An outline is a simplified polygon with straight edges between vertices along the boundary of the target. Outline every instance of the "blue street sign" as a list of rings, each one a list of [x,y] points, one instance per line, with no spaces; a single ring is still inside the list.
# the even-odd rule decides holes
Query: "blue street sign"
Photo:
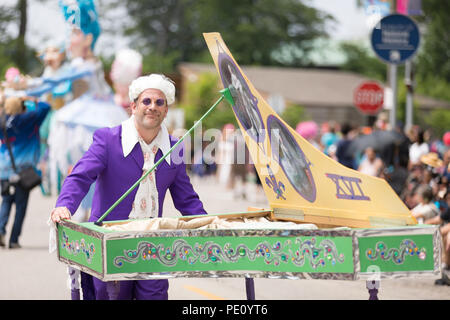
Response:
[[[399,14],[393,14],[382,18],[372,31],[371,40],[372,47],[378,57],[385,62],[392,64],[401,64],[411,58],[417,50],[419,45],[420,35],[418,28],[415,22],[407,16]]]

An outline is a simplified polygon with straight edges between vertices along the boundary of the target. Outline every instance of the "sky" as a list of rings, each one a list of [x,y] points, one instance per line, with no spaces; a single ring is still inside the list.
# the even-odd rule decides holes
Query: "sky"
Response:
[[[327,27],[332,40],[350,40],[354,41],[363,40],[368,40],[370,29],[368,25],[366,16],[363,8],[357,8],[356,4],[356,0],[306,0],[305,3],[334,15],[337,22]],[[32,46],[38,49],[43,46],[48,39],[56,38],[62,40],[65,36],[65,31],[63,18],[58,6],[58,0],[48,0],[43,3],[36,0],[29,0],[29,6],[27,36],[26,41]],[[117,37],[113,38],[104,33],[99,38],[95,52],[107,56],[112,56],[118,50],[127,46],[127,41],[122,38]],[[103,15],[110,15],[120,16],[120,12],[99,12],[101,24]],[[4,0],[5,2],[16,3],[16,0]]]
[[[321,10],[329,13],[334,16],[337,21],[334,25],[329,28],[330,37],[336,40],[358,40],[367,38],[370,33],[370,28],[367,17],[364,12],[364,8],[357,8],[356,4],[357,0],[310,0],[306,2]]]

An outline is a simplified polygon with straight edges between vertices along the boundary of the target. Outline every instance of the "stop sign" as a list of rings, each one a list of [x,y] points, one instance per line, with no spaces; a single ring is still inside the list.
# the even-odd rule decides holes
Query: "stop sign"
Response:
[[[355,89],[354,94],[353,101],[355,106],[363,113],[370,115],[374,115],[378,113],[381,109],[383,105],[384,99],[384,89],[377,82],[369,81],[370,82],[365,82],[360,85]]]

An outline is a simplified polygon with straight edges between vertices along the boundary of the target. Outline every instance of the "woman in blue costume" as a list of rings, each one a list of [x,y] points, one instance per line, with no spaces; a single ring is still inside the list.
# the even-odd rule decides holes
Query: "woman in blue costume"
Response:
[[[79,73],[83,71],[87,75],[72,82],[72,91],[75,99],[54,113],[48,141],[50,164],[57,167],[64,177],[69,174],[72,168],[87,150],[92,142],[94,131],[99,128],[116,126],[128,118],[126,111],[121,107],[114,103],[114,97],[111,89],[104,79],[104,74],[101,61],[94,56],[93,51],[95,44],[100,33],[100,29],[94,4],[92,0],[63,1],[59,3],[70,31],[67,52],[70,57],[70,66]],[[88,221],[92,200],[94,185],[92,185],[89,192],[82,202],[79,210],[75,213],[73,218],[78,221]],[[81,285],[83,293],[83,299],[94,299],[92,278],[81,271]],[[80,299],[80,294],[78,280],[80,276],[80,270],[69,267],[72,299]]]
[[[41,142],[41,156],[39,165],[42,175],[41,191],[46,196],[51,195],[51,171],[53,171],[53,176],[59,176],[55,168],[49,168],[49,155],[48,138],[54,113],[73,99],[71,80],[66,80],[58,83],[51,87],[50,91],[43,94],[41,99],[47,102],[51,105],[51,109],[44,121],[39,130]],[[66,60],[66,54],[63,44],[55,41],[48,42],[40,56],[45,66],[42,76],[43,79],[57,79],[71,73],[70,67]],[[57,185],[53,186],[54,190],[60,191],[60,181],[58,180]]]

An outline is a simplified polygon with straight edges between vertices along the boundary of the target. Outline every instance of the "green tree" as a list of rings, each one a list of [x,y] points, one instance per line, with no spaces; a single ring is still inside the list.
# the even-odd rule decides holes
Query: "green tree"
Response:
[[[292,104],[287,106],[280,116],[281,118],[289,124],[289,126],[295,129],[298,123],[302,121],[306,121],[311,119],[306,113],[304,107],[301,106],[296,104]]]
[[[422,1],[422,8],[424,13],[423,17],[418,17],[418,20],[421,25],[423,30],[420,50],[417,58],[416,73],[417,92],[426,95],[439,99],[450,101],[450,33],[449,24],[450,26],[450,17],[448,13],[450,9],[450,2],[446,1],[432,0]]]
[[[16,39],[16,50],[15,61],[21,70],[26,69],[27,65],[27,53],[28,49],[25,43],[25,39],[27,24],[27,0],[18,0],[17,7],[18,14],[19,18],[19,30],[18,35]]]
[[[8,31],[9,24],[15,19],[15,10],[9,6],[3,5],[0,8],[0,74],[4,75],[6,70],[14,64],[12,61],[13,56],[11,48],[11,44],[13,39],[11,35]]]
[[[418,58],[417,72],[421,75],[426,76],[431,76],[444,79],[450,83],[450,14],[450,1],[428,0],[422,2],[422,8],[425,16],[418,21],[424,26],[424,30],[420,52]]]
[[[278,65],[283,64],[292,66],[301,65],[304,61],[304,53],[312,48],[312,40],[319,36],[326,36],[324,23],[332,17],[322,13],[298,0],[230,0],[226,1],[214,0],[155,0],[151,1],[141,0],[130,0],[120,1],[116,0],[116,5],[125,3],[130,18],[130,24],[125,27],[125,34],[136,38],[135,43],[139,43],[139,50],[145,55],[150,55],[156,57],[148,59],[155,62],[160,58],[170,56],[163,62],[165,66],[171,63],[174,68],[179,61],[211,61],[210,55],[205,54],[207,49],[201,33],[217,31],[221,33],[224,39],[233,51],[235,58],[242,64]],[[284,54],[282,60],[276,58],[276,52]]]
[[[6,5],[0,6],[0,71],[2,75],[5,73],[6,69],[12,66],[18,67],[22,73],[29,73],[39,65],[39,62],[36,57],[36,51],[26,45],[25,41],[28,17],[28,0],[17,0],[16,6]],[[17,25],[18,32],[16,36],[12,35],[8,30],[12,24]]]
[[[384,82],[386,81],[386,64],[380,61],[379,59],[369,52],[369,49],[360,45],[350,42],[344,42],[340,44],[340,48],[346,57],[346,60],[341,66],[342,69],[364,75],[371,78]]]
[[[201,0],[199,4],[199,10],[203,11],[203,16],[199,24],[200,29],[198,33],[202,31],[217,31],[221,33],[228,46],[232,48],[234,57],[242,64],[273,65],[301,66],[309,62],[304,60],[306,53],[313,48],[312,40],[318,37],[326,37],[325,22],[332,19],[332,17],[303,3],[306,1],[292,0],[239,0],[219,1]],[[285,56],[282,60],[274,58],[277,53]]]
[[[429,125],[432,129],[433,132],[437,138],[441,138],[445,132],[449,131],[450,127],[450,111],[448,110],[441,109],[437,109],[432,111],[429,115],[425,117],[424,122]]]
[[[185,96],[179,107],[183,108],[185,112],[185,121],[187,129],[191,128],[212,105],[220,96],[219,79],[217,75],[213,73],[203,73],[198,75],[198,79],[187,83],[187,87],[185,91]],[[203,130],[214,128],[221,129],[225,123],[232,123],[237,127],[237,123],[231,107],[228,103],[223,101],[203,120],[202,125]]]
[[[421,47],[417,58],[415,79],[416,81],[416,92],[428,96],[443,100],[450,101],[450,17],[448,13],[450,10],[450,2],[446,1],[432,0],[422,1],[423,16],[417,18],[424,31],[422,34]],[[449,130],[450,126],[450,109],[433,110],[429,115],[420,120],[431,128],[437,137],[441,137],[444,132]]]

